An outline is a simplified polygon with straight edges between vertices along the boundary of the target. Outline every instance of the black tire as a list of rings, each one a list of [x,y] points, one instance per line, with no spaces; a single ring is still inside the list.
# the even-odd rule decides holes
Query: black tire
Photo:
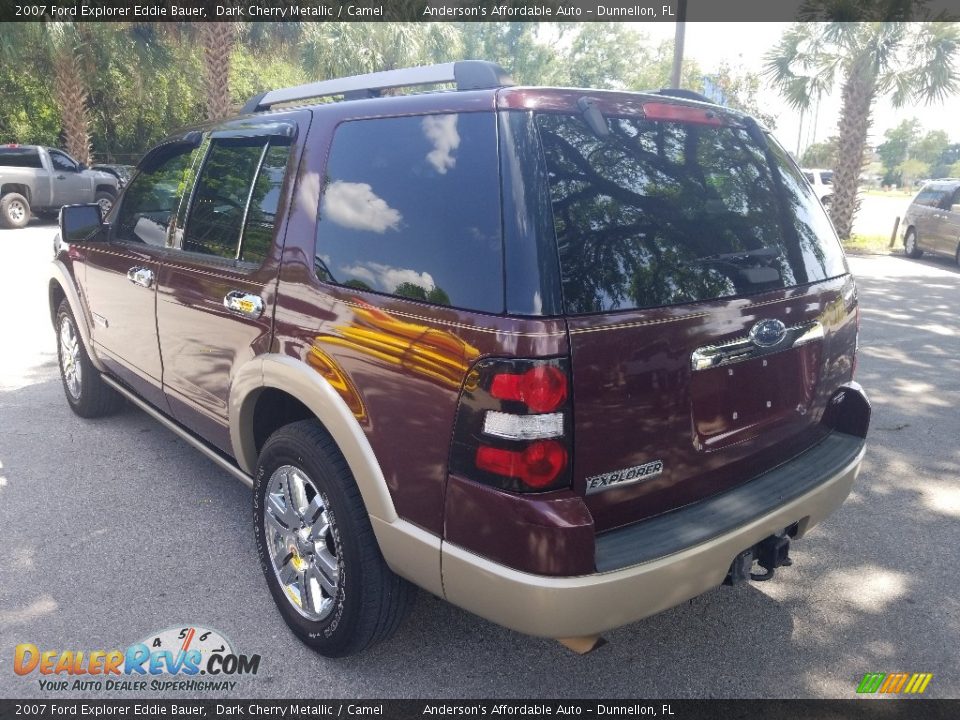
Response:
[[[267,584],[283,619],[299,639],[319,654],[329,657],[342,657],[354,654],[390,637],[410,610],[417,588],[391,571],[383,559],[359,491],[344,458],[332,438],[316,420],[307,420],[289,424],[272,434],[261,451],[255,476],[253,517],[257,550]],[[267,497],[268,490],[282,488],[284,476],[290,488],[290,468],[301,475],[299,482],[304,510],[315,506],[311,527],[324,526],[327,540],[306,540],[295,532],[281,534],[276,523],[269,524],[265,516],[269,508],[279,518],[277,498],[286,506],[287,493]],[[333,593],[317,584],[307,595],[308,606],[304,607],[304,583],[309,586],[318,561],[311,560],[325,551],[336,560],[336,570],[324,579],[336,578],[337,584]],[[307,617],[307,611],[320,616],[315,604],[318,599],[328,614],[322,617]],[[290,503],[305,528],[307,513],[297,510],[297,501]],[[280,575],[296,577],[295,583],[281,585]],[[314,531],[306,531],[311,539]]]
[[[924,251],[919,248],[916,231],[913,228],[909,228],[906,233],[904,239],[904,251],[906,256],[912,259],[916,259],[922,256]]]
[[[29,203],[25,197],[19,193],[11,192],[0,198],[0,222],[5,228],[16,229],[24,227],[28,224],[31,216],[31,212]]]
[[[115,412],[123,405],[123,398],[102,381],[100,374],[91,362],[78,331],[76,321],[68,303],[65,298],[58,308],[56,325],[58,357],[61,378],[68,404],[77,415],[84,418],[93,418],[105,416]],[[64,327],[67,323],[75,346],[66,340]],[[70,369],[79,369],[79,373],[71,375]],[[75,347],[75,352],[71,352],[71,347]]]
[[[832,202],[832,195],[827,195],[820,200],[822,204],[825,209],[829,210],[830,206]]]
[[[95,201],[101,208],[101,216],[104,217],[110,212],[116,200],[116,196],[112,193],[104,191],[96,192]]]

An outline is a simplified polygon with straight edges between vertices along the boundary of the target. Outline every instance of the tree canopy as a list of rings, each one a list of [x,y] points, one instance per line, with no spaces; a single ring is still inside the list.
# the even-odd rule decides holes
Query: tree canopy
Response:
[[[7,23],[0,26],[0,91],[6,101],[0,107],[0,141],[62,146],[86,161],[134,163],[144,151],[178,128],[235,112],[251,95],[269,89],[345,75],[474,57],[496,61],[509,70],[518,83],[646,90],[667,86],[672,52],[672,43],[653,44],[647,36],[620,23],[586,23],[580,24],[505,22],[497,23]],[[774,119],[764,114],[756,99],[759,77],[740,67],[702,68],[689,59],[684,65],[683,86],[701,92],[707,85],[731,107],[751,112],[772,126]]]

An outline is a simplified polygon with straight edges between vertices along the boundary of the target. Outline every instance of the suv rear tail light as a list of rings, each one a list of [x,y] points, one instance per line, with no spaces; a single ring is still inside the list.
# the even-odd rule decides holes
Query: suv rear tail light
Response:
[[[567,397],[567,376],[556,367],[548,365],[536,365],[522,374],[508,373],[499,373],[493,376],[490,390],[491,394],[498,399],[519,401],[535,412],[549,412],[557,408]]]
[[[450,471],[460,476],[502,489],[517,492],[540,492],[570,487],[571,469],[570,457],[572,420],[569,398],[569,364],[566,358],[542,360],[510,359],[487,359],[479,361],[468,373],[458,407],[450,459]]]
[[[534,489],[541,489],[550,486],[566,467],[568,459],[567,449],[559,442],[554,440],[534,442],[521,451],[517,450],[506,450],[482,445],[477,449],[476,462],[478,468],[501,476],[518,478],[527,486]]]

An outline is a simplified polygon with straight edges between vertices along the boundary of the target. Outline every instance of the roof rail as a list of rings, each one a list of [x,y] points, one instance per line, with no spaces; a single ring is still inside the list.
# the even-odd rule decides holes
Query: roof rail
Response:
[[[692,90],[680,88],[662,88],[653,92],[656,94],[692,100],[716,105],[717,103],[702,94]]]
[[[512,85],[512,80],[506,71],[495,63],[477,60],[465,60],[448,63],[391,70],[310,83],[293,87],[268,91],[250,98],[241,110],[243,114],[257,112],[278,104],[334,95],[344,95],[352,99],[358,97],[377,97],[384,89],[448,83],[456,83],[457,91],[489,89]]]

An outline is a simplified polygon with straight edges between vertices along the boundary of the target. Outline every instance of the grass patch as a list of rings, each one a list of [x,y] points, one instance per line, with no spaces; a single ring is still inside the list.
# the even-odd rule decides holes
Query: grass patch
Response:
[[[860,189],[860,194],[878,197],[903,198],[908,198],[916,194],[916,190],[904,190],[900,189],[896,190],[884,190],[877,188]]]
[[[880,254],[888,254],[895,251],[897,247],[895,243],[894,249],[889,247],[890,241],[889,235],[855,235],[843,242],[844,249],[849,252],[859,253]]]

